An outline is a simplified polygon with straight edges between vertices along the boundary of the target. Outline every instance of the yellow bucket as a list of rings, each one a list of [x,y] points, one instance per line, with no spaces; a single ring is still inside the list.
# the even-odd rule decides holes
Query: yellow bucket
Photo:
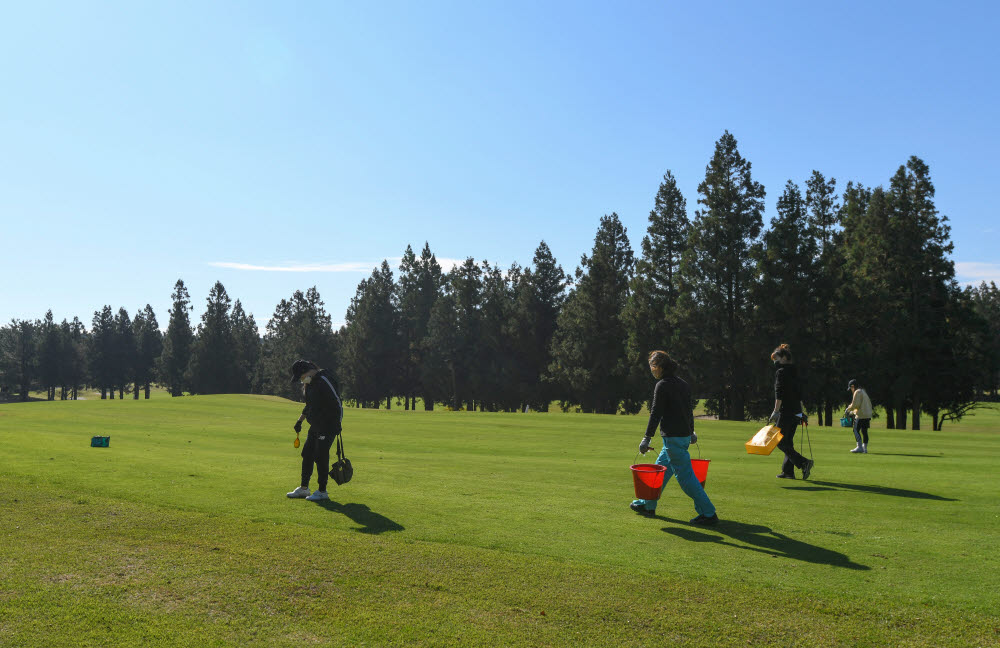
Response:
[[[773,450],[783,437],[777,425],[767,425],[759,430],[745,445],[748,454],[766,455],[770,455]]]

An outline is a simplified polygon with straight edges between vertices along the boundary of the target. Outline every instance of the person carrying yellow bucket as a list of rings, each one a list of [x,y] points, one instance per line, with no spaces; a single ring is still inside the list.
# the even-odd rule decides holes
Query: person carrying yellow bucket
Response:
[[[716,510],[694,472],[688,450],[694,431],[694,422],[691,404],[691,389],[687,383],[675,375],[678,366],[666,352],[657,350],[650,353],[648,359],[650,371],[658,381],[654,389],[653,399],[646,431],[639,446],[639,452],[645,454],[649,449],[650,442],[658,425],[664,444],[655,464],[665,467],[664,487],[674,474],[683,492],[693,500],[697,516],[691,520],[692,524],[709,526],[719,522]],[[635,499],[630,506],[631,510],[648,517],[654,517],[658,499]]]

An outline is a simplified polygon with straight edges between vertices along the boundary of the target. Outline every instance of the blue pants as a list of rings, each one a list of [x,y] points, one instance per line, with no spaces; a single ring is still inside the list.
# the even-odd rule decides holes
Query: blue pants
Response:
[[[672,476],[676,475],[677,481],[684,493],[688,495],[694,502],[696,513],[709,517],[715,515],[716,510],[700,483],[695,476],[688,451],[690,443],[690,437],[663,437],[664,445],[655,463],[666,467],[664,482],[664,489]],[[657,500],[639,500],[633,502],[643,506],[651,511],[656,510]]]

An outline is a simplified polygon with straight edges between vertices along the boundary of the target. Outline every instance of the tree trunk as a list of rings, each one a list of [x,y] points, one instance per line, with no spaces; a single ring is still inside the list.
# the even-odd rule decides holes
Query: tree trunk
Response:
[[[940,431],[939,424],[938,415],[938,411],[934,410],[932,413],[932,431]]]
[[[149,400],[150,396],[150,389],[151,391],[150,383],[147,382],[145,385],[145,399]]]
[[[886,411],[887,429],[895,429],[894,412],[890,404],[886,406]]]
[[[833,416],[833,404],[831,400],[827,400],[825,404],[825,425],[828,427],[832,426]]]
[[[119,400],[124,400],[124,386],[119,386]]]
[[[920,404],[919,397],[914,396],[913,400],[913,404],[911,424],[911,430],[920,430]]]
[[[404,411],[409,411],[410,409],[410,402],[409,395],[404,395]]]
[[[72,389],[71,395],[71,399],[75,401],[76,400],[78,400],[78,393],[77,388],[75,385]]]
[[[896,415],[896,429],[906,430],[906,417],[907,409],[905,403],[901,402],[897,404]]]
[[[424,411],[433,411],[434,407],[434,403],[433,399],[426,393],[422,396],[423,400]]]
[[[140,385],[137,381],[134,386],[134,400],[139,400],[140,396]]]
[[[386,408],[387,410],[391,410],[391,396],[387,396],[386,399]]]

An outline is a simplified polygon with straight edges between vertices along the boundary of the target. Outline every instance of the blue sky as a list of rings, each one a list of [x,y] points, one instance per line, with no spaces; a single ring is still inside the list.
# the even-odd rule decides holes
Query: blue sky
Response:
[[[0,24],[0,319],[78,316],[87,323],[105,303],[132,312],[150,302],[165,327],[171,289],[179,277],[189,288],[198,318],[211,285],[218,279],[264,327],[279,300],[315,284],[338,324],[359,281],[386,257],[394,266],[408,243],[419,251],[426,240],[439,258],[527,264],[543,238],[568,272],[588,253],[601,215],[617,211],[637,252],[662,174],[672,169],[694,215],[698,186],[719,135],[730,129],[767,191],[768,221],[787,179],[803,183],[814,168],[839,180],[882,185],[911,154],[930,164],[940,211],[950,217],[959,280],[1000,279],[1000,228],[995,188],[999,171],[997,3],[370,2],[331,2],[6,3]]]

